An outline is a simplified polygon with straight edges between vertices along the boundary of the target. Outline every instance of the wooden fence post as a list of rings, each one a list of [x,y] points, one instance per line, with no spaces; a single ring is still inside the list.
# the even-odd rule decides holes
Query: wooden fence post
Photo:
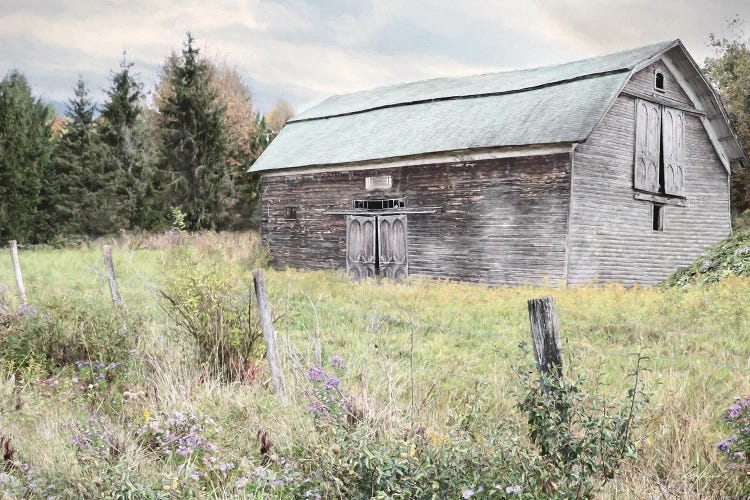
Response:
[[[534,353],[540,374],[548,374],[554,365],[554,376],[559,379],[563,377],[560,331],[555,302],[551,296],[528,300],[528,307]]]
[[[16,283],[20,298],[23,305],[28,305],[27,298],[23,281],[20,264],[18,256],[17,244],[17,240],[9,240],[12,261]]]
[[[109,283],[109,286],[113,303],[117,307],[121,307],[123,304],[123,300],[119,290],[112,257],[111,246],[104,244],[102,248],[106,270]]]
[[[9,310],[3,299],[3,294],[7,289],[6,285],[0,284],[0,313],[3,314],[8,314]]]
[[[274,391],[279,397],[283,397],[285,392],[285,383],[277,347],[276,339],[271,310],[266,287],[264,271],[256,268],[253,272],[254,287],[257,299],[260,320],[266,351],[266,357],[269,367],[272,385]]]

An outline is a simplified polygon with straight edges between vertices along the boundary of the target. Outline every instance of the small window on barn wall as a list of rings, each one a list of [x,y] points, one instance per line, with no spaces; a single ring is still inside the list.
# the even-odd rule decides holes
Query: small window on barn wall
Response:
[[[665,92],[665,77],[662,71],[656,70],[654,74],[654,89],[661,92]]]
[[[285,210],[285,219],[288,220],[296,220],[297,218],[297,207],[291,206],[287,206]]]
[[[664,223],[664,206],[659,204],[652,204],[652,227],[653,231],[663,231]]]
[[[366,177],[365,182],[365,190],[381,190],[390,189],[392,186],[392,178],[389,174],[388,176]]]

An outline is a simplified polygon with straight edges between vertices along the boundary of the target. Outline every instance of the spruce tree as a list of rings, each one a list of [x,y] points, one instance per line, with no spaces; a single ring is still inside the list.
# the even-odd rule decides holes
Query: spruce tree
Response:
[[[162,207],[163,196],[156,170],[155,144],[152,124],[147,119],[143,104],[144,98],[143,87],[132,70],[134,64],[123,57],[119,71],[112,75],[110,88],[106,91],[107,99],[102,107],[101,115],[103,119],[103,138],[110,150],[109,154],[115,168],[115,178],[116,195],[120,204],[120,216],[128,229],[142,230],[157,229],[164,220],[166,210]]]
[[[0,241],[11,239],[33,243],[45,241],[49,236],[49,223],[42,211],[43,205],[42,194],[44,189],[51,150],[51,137],[50,122],[53,116],[48,106],[32,96],[31,89],[23,75],[16,71],[12,71],[0,83]]]
[[[66,115],[68,122],[56,147],[53,168],[58,184],[54,195],[56,219],[60,222],[59,232],[69,235],[97,236],[112,233],[119,229],[123,222],[120,216],[120,205],[117,195],[117,170],[100,132],[99,125],[94,119],[95,107],[89,97],[84,81],[80,78],[76,85],[74,97],[69,100]]]
[[[159,104],[159,120],[162,144],[163,168],[170,174],[169,193],[172,206],[181,209],[186,215],[185,221],[189,229],[218,229],[225,227],[230,217],[229,210],[234,202],[232,181],[226,164],[227,150],[222,125],[223,109],[211,84],[212,70],[210,64],[200,57],[193,38],[189,33],[180,55],[171,58],[172,64],[165,68],[164,75],[168,89],[164,98]]]

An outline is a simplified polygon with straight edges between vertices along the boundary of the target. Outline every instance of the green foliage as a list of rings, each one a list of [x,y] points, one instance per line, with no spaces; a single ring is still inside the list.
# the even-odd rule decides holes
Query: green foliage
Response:
[[[600,384],[588,384],[580,378],[571,382],[549,376],[536,379],[533,368],[518,368],[517,407],[528,421],[528,439],[521,439],[506,427],[488,421],[478,392],[471,398],[464,415],[454,421],[452,428],[443,434],[422,428],[380,429],[360,420],[356,401],[341,384],[343,358],[336,356],[331,362],[333,368],[309,367],[306,376],[312,387],[304,392],[310,402],[307,407],[314,415],[320,440],[314,450],[298,449],[298,455],[286,460],[299,460],[310,481],[290,480],[284,492],[298,496],[304,491],[315,492],[326,498],[469,498],[473,496],[499,498],[592,498],[615,474],[623,460],[637,459],[633,426],[646,404],[640,374],[640,358],[632,375],[634,380],[627,397],[615,406],[599,395]]]
[[[537,449],[541,463],[536,472],[535,482],[544,494],[564,498],[590,498],[607,481],[613,479],[617,468],[624,459],[637,459],[633,428],[636,418],[645,407],[647,401],[643,389],[639,356],[636,368],[631,374],[634,381],[626,399],[617,405],[612,404],[599,394],[597,384],[590,384],[582,378],[571,379],[558,378],[552,373],[542,375],[537,382],[535,375],[535,367],[517,371],[520,383],[517,397],[519,410],[526,416],[530,441]]]
[[[750,276],[750,228],[736,230],[731,237],[713,246],[702,256],[695,261],[688,267],[677,271],[665,281],[664,285],[668,287],[684,287],[695,284],[703,284],[716,282],[730,275],[739,276]]]
[[[49,210],[62,233],[70,235],[82,235],[99,236],[116,232],[120,227],[128,227],[122,211],[122,201],[117,195],[119,178],[117,169],[112,166],[113,161],[109,149],[103,139],[100,128],[100,123],[94,120],[95,107],[88,95],[88,91],[83,80],[79,80],[76,85],[74,98],[69,101],[67,113],[68,122],[57,145],[51,173],[56,184],[52,190],[51,199],[54,207]]]
[[[131,315],[126,315],[94,301],[86,303],[79,300],[74,302],[65,297],[46,297],[38,301],[34,309],[27,307],[15,314],[8,315],[0,323],[0,357],[7,368],[19,373],[33,373],[39,376],[45,376],[60,368],[78,363],[87,366],[93,363],[104,365],[128,359],[130,350],[136,345],[139,319]]]
[[[183,247],[172,252],[169,259],[169,279],[161,293],[165,301],[164,307],[177,329],[187,334],[195,341],[199,360],[212,373],[225,380],[241,380],[252,375],[254,367],[262,355],[262,334],[250,302],[249,291],[237,282],[237,277],[218,259],[200,259],[196,251]]]
[[[33,243],[45,241],[50,235],[52,228],[45,211],[48,207],[42,198],[49,175],[47,171],[52,148],[50,144],[51,132],[49,123],[52,115],[48,107],[32,96],[31,89],[24,76],[13,70],[0,83],[0,222],[0,241],[6,241],[10,239]]]
[[[102,107],[102,136],[109,149],[116,186],[115,194],[118,199],[119,217],[128,223],[120,229],[141,230],[161,229],[164,224],[164,193],[163,178],[157,170],[157,156],[154,125],[153,120],[149,120],[144,108],[143,86],[139,81],[133,71],[133,63],[129,62],[123,57],[119,71],[111,76],[111,86],[107,91],[107,98]]]
[[[227,223],[234,198],[234,190],[226,163],[227,157],[227,147],[222,123],[224,110],[216,92],[211,85],[212,69],[208,62],[200,57],[192,36],[188,33],[186,41],[179,57],[173,57],[165,70],[166,84],[169,90],[166,97],[159,107],[159,122],[163,168],[169,175],[169,198],[172,206],[179,206],[184,210],[188,229],[193,230],[222,228]]]
[[[721,37],[715,34],[709,36],[710,43],[715,51],[715,55],[706,59],[704,67],[709,78],[718,89],[731,121],[737,131],[740,141],[746,150],[750,150],[750,40],[745,39],[742,30],[742,20],[737,16],[730,22],[727,31],[730,37]],[[732,174],[732,208],[737,213],[741,213],[750,208],[750,174],[745,169]]]

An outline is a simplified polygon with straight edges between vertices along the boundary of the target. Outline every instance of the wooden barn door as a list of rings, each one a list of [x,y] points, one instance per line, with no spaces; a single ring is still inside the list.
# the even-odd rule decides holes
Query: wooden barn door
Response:
[[[374,276],[377,268],[376,253],[376,217],[347,216],[346,222],[347,228],[347,272],[356,279],[364,278]]]
[[[408,274],[407,227],[406,215],[396,215],[392,216],[378,216],[378,267],[379,275],[385,277],[399,280],[405,279]]]
[[[634,178],[634,188],[651,192],[659,192],[659,167],[661,124],[661,113],[658,105],[640,99],[635,102],[637,106],[636,121],[636,144]]]

